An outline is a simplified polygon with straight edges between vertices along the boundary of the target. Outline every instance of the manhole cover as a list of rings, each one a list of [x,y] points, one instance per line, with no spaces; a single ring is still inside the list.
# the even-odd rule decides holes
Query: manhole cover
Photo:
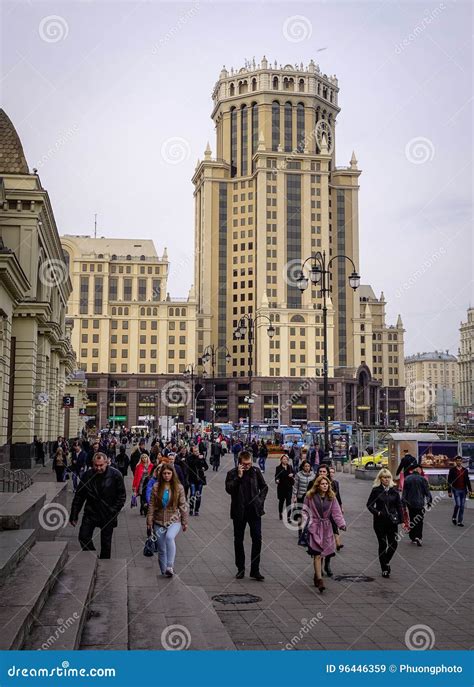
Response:
[[[370,582],[375,581],[373,577],[362,575],[337,575],[333,578],[337,581],[343,581],[359,583],[360,582]]]
[[[263,600],[262,598],[251,594],[241,593],[230,593],[228,594],[224,594],[213,596],[212,599],[213,600],[226,605],[233,604],[244,604],[257,603]]]

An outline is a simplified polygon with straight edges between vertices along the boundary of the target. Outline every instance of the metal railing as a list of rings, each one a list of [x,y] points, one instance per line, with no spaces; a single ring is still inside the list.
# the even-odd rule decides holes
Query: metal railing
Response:
[[[12,470],[4,465],[0,465],[0,493],[18,493],[33,485],[33,480],[27,473],[20,469],[16,470]]]

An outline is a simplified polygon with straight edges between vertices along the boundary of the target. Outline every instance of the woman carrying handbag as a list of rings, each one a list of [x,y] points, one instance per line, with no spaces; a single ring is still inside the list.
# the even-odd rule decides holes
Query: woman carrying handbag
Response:
[[[390,562],[398,546],[398,526],[403,523],[403,513],[399,491],[395,486],[391,472],[385,468],[379,471],[373,484],[373,488],[367,502],[367,508],[373,515],[373,525],[378,541],[378,555],[382,573],[382,577],[386,578],[390,577],[391,569]]]

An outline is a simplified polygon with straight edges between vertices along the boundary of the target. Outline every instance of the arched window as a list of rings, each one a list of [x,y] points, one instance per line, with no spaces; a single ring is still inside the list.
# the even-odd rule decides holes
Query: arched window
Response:
[[[304,152],[305,144],[305,109],[303,103],[298,103],[297,108],[297,148],[300,153]]]
[[[323,89],[323,94],[322,92],[323,98],[327,99],[327,89],[325,86]]]
[[[169,312],[168,310],[169,316],[173,316],[174,314],[174,308],[169,308]]]
[[[131,255],[127,255],[126,258],[127,260],[131,260],[132,258],[132,256]]]
[[[183,308],[181,310],[181,316],[186,316],[186,310],[187,309]]]
[[[123,313],[123,309],[124,308],[120,307],[118,309],[118,315],[122,315]]]
[[[278,101],[274,101],[272,104],[272,150],[277,151],[280,144],[280,105]]]
[[[145,255],[141,255],[140,258],[141,261],[145,261]]]
[[[140,315],[143,316],[145,315],[145,308],[141,307],[143,308],[140,308]]]
[[[115,260],[113,261],[117,260],[117,256],[118,255],[114,254],[111,256],[111,260]]]
[[[299,82],[299,92],[304,92],[305,88],[304,87],[304,79],[300,79]]]
[[[257,79],[255,78],[253,78],[251,83],[252,91],[256,91],[257,89]]]
[[[290,102],[286,102],[284,110],[284,149],[287,153],[292,150],[292,131],[293,133],[292,124],[292,106]]]
[[[274,90],[278,90],[279,86],[279,81],[277,76],[273,77],[273,82],[272,80],[273,88]]]
[[[305,322],[305,320],[303,316],[299,315],[295,315],[291,317],[290,322],[306,323]]]
[[[157,308],[153,308],[153,316],[157,316],[158,312],[157,314]]]
[[[116,307],[112,307],[112,315],[116,315],[116,309],[117,311]]]
[[[151,316],[151,309],[149,306],[146,311],[147,316]]]
[[[130,308],[126,307],[124,309],[124,315],[128,316],[129,314],[129,309]]]
[[[231,108],[231,161],[231,177],[235,177],[237,173],[237,112],[235,108]]]
[[[229,91],[230,97],[231,97],[235,95],[235,85],[232,83],[231,82]]]
[[[242,81],[240,82],[239,83],[239,94],[244,94],[248,92],[248,82],[246,81]]]
[[[246,104],[241,107],[241,175],[246,177],[247,173],[248,151],[248,120],[247,116],[248,112]]]

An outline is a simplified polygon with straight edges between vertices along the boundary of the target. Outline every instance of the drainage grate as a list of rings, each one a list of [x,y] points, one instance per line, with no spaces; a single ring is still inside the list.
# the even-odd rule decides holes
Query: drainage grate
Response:
[[[251,594],[241,593],[231,593],[227,594],[222,594],[211,597],[213,598],[211,599],[225,605],[236,604],[248,604],[261,602],[262,598]]]
[[[356,582],[354,583],[363,582],[370,582],[375,581],[373,577],[362,575],[337,575],[333,578],[337,581]]]

